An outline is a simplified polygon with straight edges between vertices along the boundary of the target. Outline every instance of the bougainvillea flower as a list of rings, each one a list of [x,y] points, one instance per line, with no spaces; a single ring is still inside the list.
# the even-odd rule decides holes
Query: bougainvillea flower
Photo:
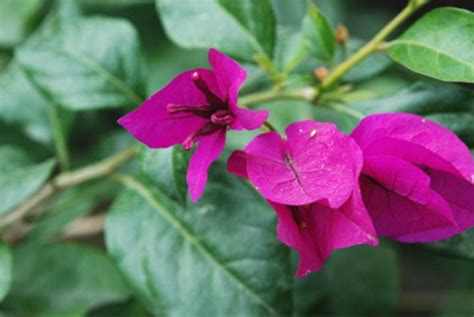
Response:
[[[190,150],[195,143],[199,143],[195,152],[191,159],[187,173],[187,180],[190,196],[194,202],[201,196],[207,181],[207,172],[211,163],[217,159],[223,149],[225,142],[226,130],[230,129],[237,130],[243,129],[252,130],[259,128],[265,121],[268,115],[266,110],[255,111],[239,108],[237,104],[238,92],[246,77],[246,71],[233,60],[216,50],[211,48],[208,57],[213,70],[203,69],[196,69],[185,72],[177,76],[164,88],[149,98],[138,108],[120,119],[119,123],[129,131],[139,141],[152,148],[164,148],[181,143],[184,149]]]
[[[291,124],[286,130],[286,138],[282,138],[275,132],[269,132],[258,136],[242,151],[235,151],[228,160],[228,168],[230,172],[241,177],[248,179],[267,200],[278,214],[278,236],[281,241],[299,252],[300,260],[296,276],[300,277],[321,268],[324,262],[334,249],[347,247],[366,243],[372,245],[377,244],[374,227],[362,201],[358,181],[362,165],[362,154],[356,143],[337,130],[333,124],[308,120]]]
[[[351,135],[363,150],[364,164],[361,179],[362,194],[377,231],[377,234],[405,242],[429,242],[446,238],[474,226],[474,162],[468,149],[454,133],[438,124],[416,115],[400,113],[396,114],[383,114],[369,116],[362,120]]]

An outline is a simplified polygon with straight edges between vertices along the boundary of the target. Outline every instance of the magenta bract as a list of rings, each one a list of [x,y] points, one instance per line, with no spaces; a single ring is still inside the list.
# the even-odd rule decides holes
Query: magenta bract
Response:
[[[209,52],[209,61],[213,70],[201,69],[190,70],[179,75],[175,78],[164,88],[146,100],[140,107],[121,118],[118,122],[124,127],[139,141],[152,148],[164,148],[178,144],[182,144],[183,148],[190,150],[195,143],[199,143],[189,165],[187,175],[187,182],[191,198],[194,202],[201,196],[207,181],[207,172],[211,163],[216,160],[224,148],[227,129],[240,130],[244,129],[251,130],[259,128],[265,121],[268,115],[266,110],[255,111],[239,108],[237,104],[238,92],[246,77],[246,71],[233,60],[216,50],[212,48]]]
[[[355,142],[336,129],[335,125],[308,120],[291,124],[286,130],[286,138],[281,138],[275,131],[259,135],[242,151],[234,151],[228,162],[229,171],[241,177],[249,179],[259,192],[267,199],[278,215],[278,237],[284,243],[296,249],[301,257],[296,277],[300,277],[321,268],[325,260],[335,248],[343,248],[364,243],[375,245],[377,241],[372,223],[363,203],[359,188],[358,180],[362,164],[362,154]]]
[[[429,242],[447,238],[474,225],[474,162],[468,149],[456,135],[449,130],[435,123],[416,115],[399,113],[372,115],[362,120],[351,135],[360,146],[364,156],[364,165],[361,180],[361,187],[364,200],[372,218],[378,234],[405,242]]]

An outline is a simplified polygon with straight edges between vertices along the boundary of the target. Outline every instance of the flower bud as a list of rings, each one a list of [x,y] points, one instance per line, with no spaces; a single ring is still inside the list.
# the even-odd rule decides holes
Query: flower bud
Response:
[[[316,79],[320,82],[324,81],[329,75],[329,71],[326,67],[322,66],[314,69],[313,73]]]
[[[336,43],[341,44],[346,44],[349,38],[349,32],[347,28],[343,25],[341,24],[336,28],[335,35],[335,39]]]

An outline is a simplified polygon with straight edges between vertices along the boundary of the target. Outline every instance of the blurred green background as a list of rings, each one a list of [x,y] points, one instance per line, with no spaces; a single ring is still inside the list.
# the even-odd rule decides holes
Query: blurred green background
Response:
[[[359,247],[335,252],[322,270],[296,282],[293,299],[297,315],[325,315],[474,316],[474,230],[447,241],[429,246],[404,245],[384,240],[380,248]],[[118,189],[117,184],[96,182],[64,193],[50,205],[46,216],[31,219],[39,224],[22,239],[17,239],[16,232],[8,232],[4,237],[14,248],[14,281],[11,293],[0,306],[0,316],[68,315],[63,312],[74,306],[72,315],[105,316],[141,316],[148,315],[108,258],[91,257],[91,261],[81,260],[81,251],[65,246],[44,250],[32,247],[34,241],[55,239],[75,241],[104,250],[103,234],[99,232],[87,237],[56,236],[72,221],[87,214],[100,214],[109,207]],[[207,67],[207,50],[180,48],[169,40],[164,31],[153,0],[59,0],[55,1],[27,0],[0,0],[0,145],[12,145],[26,150],[31,159],[38,162],[53,156],[55,152],[47,107],[48,102],[25,77],[15,70],[15,50],[31,39],[35,31],[47,21],[52,12],[56,12],[63,22],[79,14],[119,17],[128,20],[137,28],[143,54],[143,96],[148,96],[162,88],[177,74],[190,68]],[[376,111],[407,111],[423,114],[446,125],[458,134],[471,148],[474,144],[474,91],[472,85],[458,85],[439,83],[411,73],[401,67],[386,61],[382,58],[373,65],[380,68],[366,75],[353,73],[351,78],[346,78],[356,88],[342,100],[351,108],[364,113]],[[58,109],[69,149],[72,168],[77,168],[104,158],[129,145],[133,141],[115,122],[134,105],[117,108],[71,112]],[[354,42],[368,40],[405,6],[406,0],[313,0],[335,26],[345,24]],[[262,106],[271,108],[271,121],[280,129],[295,120],[312,117],[322,121],[334,121],[344,132],[349,132],[358,121],[353,116],[322,107],[317,109],[303,102],[276,101]],[[272,0],[277,15],[279,39],[283,44],[299,28],[306,11],[306,0]],[[435,0],[408,20],[407,25],[434,7],[451,6],[474,10],[474,0]],[[250,75],[242,93],[256,91],[268,85],[268,78],[253,65],[245,63]],[[113,274],[101,287],[114,290],[108,293],[95,290],[95,276],[86,273],[96,266],[109,267]],[[254,133],[242,133],[231,137],[226,149],[227,153],[245,144]],[[310,63],[309,69],[301,65],[300,74],[292,79],[297,82],[311,75],[310,70],[314,65]],[[137,162],[133,162],[126,167],[130,172],[139,169]],[[119,35],[117,49],[121,47]]]

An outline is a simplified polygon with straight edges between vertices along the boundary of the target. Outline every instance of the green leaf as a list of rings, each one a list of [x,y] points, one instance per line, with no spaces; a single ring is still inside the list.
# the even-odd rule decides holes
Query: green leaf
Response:
[[[125,302],[116,304],[110,304],[102,306],[87,313],[87,317],[112,317],[110,316],[117,317],[149,317],[149,314],[147,312],[138,302],[130,300]]]
[[[419,81],[402,90],[390,95],[366,101],[356,102],[349,104],[349,107],[353,108],[366,114],[386,112],[409,112],[423,115],[446,112],[468,112],[474,108],[474,92],[452,84],[447,84],[436,82],[423,82]]]
[[[76,219],[94,210],[100,202],[109,199],[116,192],[116,188],[110,182],[104,181],[98,181],[91,184],[87,183],[80,186],[69,189],[61,193],[46,209],[46,214],[36,221],[33,229],[28,233],[27,238],[30,241],[37,241],[51,239],[64,228]]]
[[[3,146],[7,146],[7,145],[20,148],[24,148],[28,149],[28,153],[30,157],[36,161],[39,161],[51,157],[51,150],[46,147],[42,144],[30,139],[25,133],[16,126],[7,124],[0,120],[0,144]]]
[[[292,1],[282,0],[272,0],[273,5],[278,25],[286,28],[290,28],[296,31],[301,27],[301,22],[306,12],[308,4],[306,0],[296,0]]]
[[[43,143],[50,143],[52,138],[51,128],[48,115],[48,102],[33,86],[17,63],[14,62],[9,64],[5,72],[0,75],[0,119],[6,123],[18,125],[25,131],[25,133],[34,139]],[[25,110],[25,105],[28,105],[28,111]]]
[[[184,204],[187,199],[187,193],[186,172],[190,156],[190,152],[183,150],[180,146],[176,146],[164,149],[150,149],[144,146],[141,149],[140,154],[141,164],[143,172],[154,182],[163,193],[174,198],[181,203]]]
[[[16,52],[16,57],[40,90],[61,106],[73,110],[84,110],[110,107],[131,106],[140,104],[142,91],[140,47],[137,33],[134,28],[128,21],[114,18],[96,17],[73,19],[63,24],[58,21],[52,21]]]
[[[32,316],[69,316],[74,315],[78,316],[84,314],[88,309],[109,303],[122,301],[130,295],[129,288],[112,260],[102,253],[96,250],[68,243],[57,243],[55,244],[30,244],[24,245],[14,250],[15,269],[11,291],[4,304],[5,310],[15,315]]]
[[[363,101],[351,103],[347,107],[365,114],[387,112],[408,112],[422,115],[429,119],[439,123],[450,129],[455,133],[470,147],[474,147],[474,92],[456,85],[436,82],[415,82],[414,84],[394,94],[379,98]]]
[[[6,51],[0,51],[0,73],[3,73],[5,69],[9,63],[12,57],[10,53]]]
[[[7,212],[27,198],[37,190],[49,177],[54,167],[55,163],[53,159],[38,164],[31,161],[25,153],[18,149],[10,146],[0,146],[0,199],[1,203],[0,208],[0,214]]]
[[[89,7],[95,7],[108,9],[113,8],[120,8],[139,5],[144,5],[153,4],[154,0],[79,0],[81,4],[82,4]]]
[[[390,56],[397,62],[416,72],[444,81],[466,82],[474,83],[474,13],[469,11],[455,8],[440,8],[430,12],[420,19],[401,36],[390,43],[387,50]]]
[[[207,56],[207,51],[200,49],[184,49],[172,44],[165,38],[155,41],[150,37],[152,48],[145,51],[146,62],[146,66],[149,71],[147,74],[147,95],[150,95],[165,87],[177,74],[193,68],[202,67],[208,67]]]
[[[2,0],[0,3],[0,47],[12,47],[19,43],[24,39],[37,17],[38,12],[43,4],[43,0],[24,0],[20,1],[14,0]]]
[[[174,42],[183,47],[190,48],[209,48],[214,47],[231,56],[253,62],[255,53],[265,53],[269,56],[272,56],[275,38],[275,18],[272,6],[269,0],[202,0],[198,1],[190,0],[156,0],[158,11],[163,22],[166,33]]]
[[[0,302],[3,300],[9,291],[11,284],[12,275],[13,267],[13,262],[11,252],[8,246],[4,242],[0,240]]]
[[[316,308],[319,315],[323,313],[329,315],[356,315],[365,316],[390,315],[395,312],[398,300],[400,288],[399,282],[400,278],[396,253],[388,247],[382,246],[376,247],[361,246],[335,251],[325,264],[322,270],[297,281],[294,290],[294,295],[297,314],[308,315]]]
[[[328,62],[334,57],[335,49],[336,46],[334,34],[331,25],[327,19],[317,7],[314,3],[310,3],[307,10],[307,13],[303,21],[302,28],[304,36],[308,39],[310,44],[309,49],[310,54],[315,58]]]
[[[473,229],[462,232],[451,238],[438,242],[430,244],[425,244],[422,246],[447,254],[454,255],[474,260],[474,230]]]
[[[274,61],[277,68],[281,70],[284,74],[288,74],[304,61],[307,55],[309,47],[309,41],[300,33],[292,33],[288,30],[281,28],[278,33],[277,42]]]
[[[152,186],[132,178],[122,178],[128,189],[115,201],[106,223],[106,239],[108,249],[150,310],[161,316],[211,316],[234,315],[252,316],[289,315],[292,306],[290,288],[292,278],[289,269],[288,249],[277,241],[275,231],[275,216],[272,210],[253,188],[239,179],[225,172],[222,166],[215,165],[204,196],[187,210],[183,210]],[[220,181],[216,183],[216,175]]]
[[[278,100],[262,104],[257,108],[266,109],[272,109],[269,120],[275,126],[277,130],[283,132],[286,127],[293,122],[297,121],[306,120],[310,118],[324,122],[334,122],[338,128],[344,132],[349,133],[358,123],[359,119],[344,113],[341,113],[326,107],[316,107],[311,103],[304,101],[290,100],[292,101],[284,100]],[[298,112],[294,110],[298,108]]]

